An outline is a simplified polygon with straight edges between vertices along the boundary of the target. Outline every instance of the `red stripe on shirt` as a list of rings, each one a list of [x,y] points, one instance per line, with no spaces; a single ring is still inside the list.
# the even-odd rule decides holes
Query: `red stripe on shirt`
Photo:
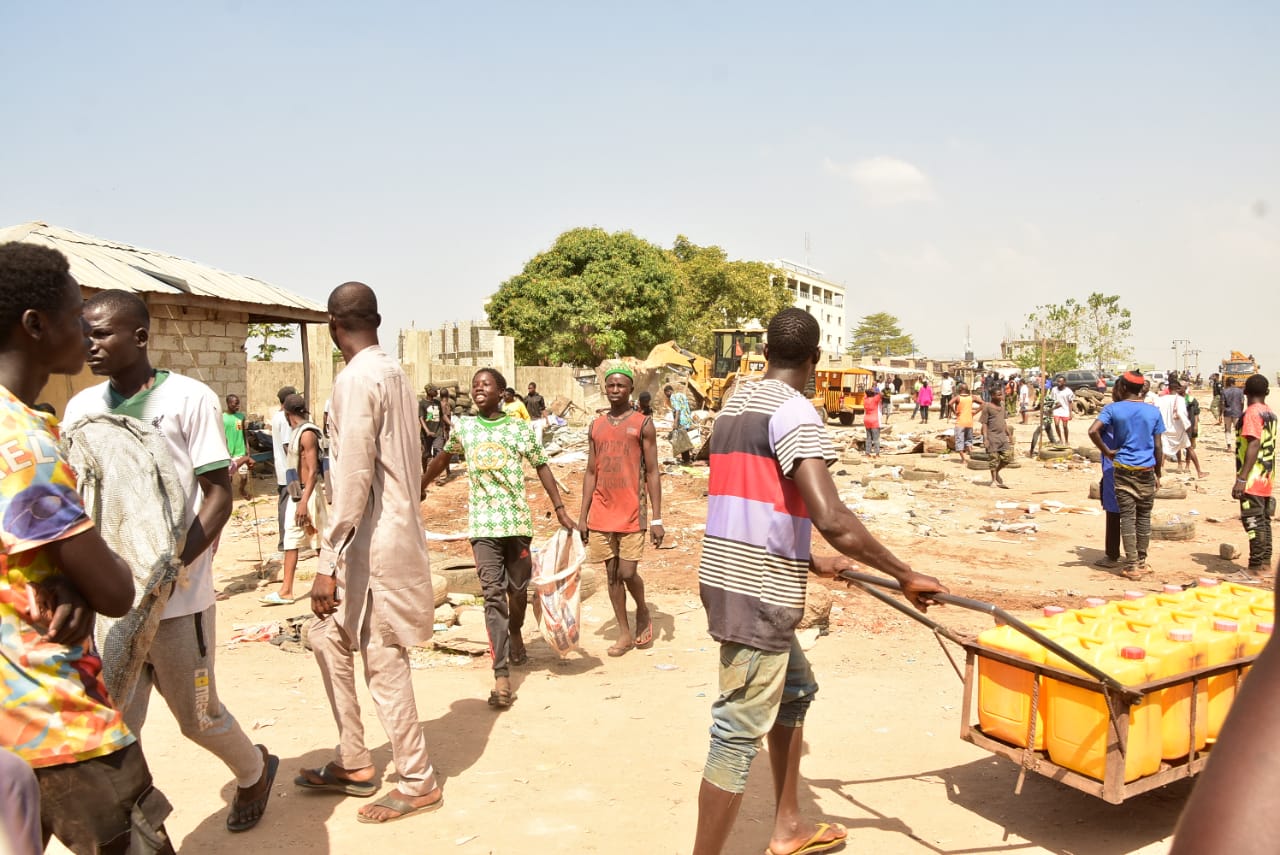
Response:
[[[711,454],[709,496],[726,495],[771,504],[776,511],[800,518],[808,518],[807,508],[795,483],[783,477],[775,460],[743,452]]]

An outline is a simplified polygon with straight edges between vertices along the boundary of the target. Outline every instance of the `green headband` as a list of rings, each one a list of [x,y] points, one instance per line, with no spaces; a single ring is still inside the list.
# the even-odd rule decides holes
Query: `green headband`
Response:
[[[607,369],[604,375],[605,379],[614,374],[621,374],[628,377],[634,382],[635,376],[633,371],[624,364],[617,364]]]

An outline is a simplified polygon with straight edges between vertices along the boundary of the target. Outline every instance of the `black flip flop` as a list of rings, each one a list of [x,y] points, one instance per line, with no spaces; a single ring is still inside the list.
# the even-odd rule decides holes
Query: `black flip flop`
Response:
[[[238,808],[234,801],[226,822],[226,829],[231,832],[243,832],[251,829],[256,826],[264,814],[279,765],[279,757],[267,753],[264,758],[267,781],[263,794],[252,802]],[[250,818],[237,819],[237,813]],[[265,754],[265,748],[261,746],[256,746],[262,749]]]
[[[295,785],[301,788],[316,791],[334,792],[354,797],[367,798],[377,793],[379,788],[377,783],[373,781],[356,781],[340,777],[334,774],[330,765],[326,765],[319,769],[307,770],[321,779],[321,783],[317,783],[308,778],[305,773],[297,776],[294,780]]]

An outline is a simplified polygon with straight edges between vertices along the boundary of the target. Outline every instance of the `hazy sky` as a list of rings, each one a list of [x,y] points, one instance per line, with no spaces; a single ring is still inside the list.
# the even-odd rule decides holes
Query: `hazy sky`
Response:
[[[809,262],[849,288],[849,315],[890,311],[932,356],[959,355],[969,327],[976,352],[989,355],[1037,304],[1100,291],[1121,294],[1133,312],[1136,357],[1168,367],[1173,339],[1191,340],[1206,375],[1232,347],[1257,353],[1269,374],[1280,367],[1280,343],[1272,336],[1280,288],[1280,3],[568,3],[71,3],[0,3],[4,178],[0,186],[0,226],[38,219],[258,276],[319,301],[345,279],[373,284],[392,328],[482,317],[482,300],[565,229],[583,225],[630,230],[666,246],[680,233],[743,258],[785,257]]]

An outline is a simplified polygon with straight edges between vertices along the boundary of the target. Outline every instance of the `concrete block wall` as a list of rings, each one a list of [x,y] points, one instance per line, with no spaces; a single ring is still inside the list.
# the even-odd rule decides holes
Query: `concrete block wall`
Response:
[[[246,313],[212,307],[161,305],[151,305],[152,320],[149,352],[152,365],[199,379],[211,387],[220,399],[233,392],[242,396],[246,395],[247,373],[247,358],[244,348],[248,332],[248,317]]]

